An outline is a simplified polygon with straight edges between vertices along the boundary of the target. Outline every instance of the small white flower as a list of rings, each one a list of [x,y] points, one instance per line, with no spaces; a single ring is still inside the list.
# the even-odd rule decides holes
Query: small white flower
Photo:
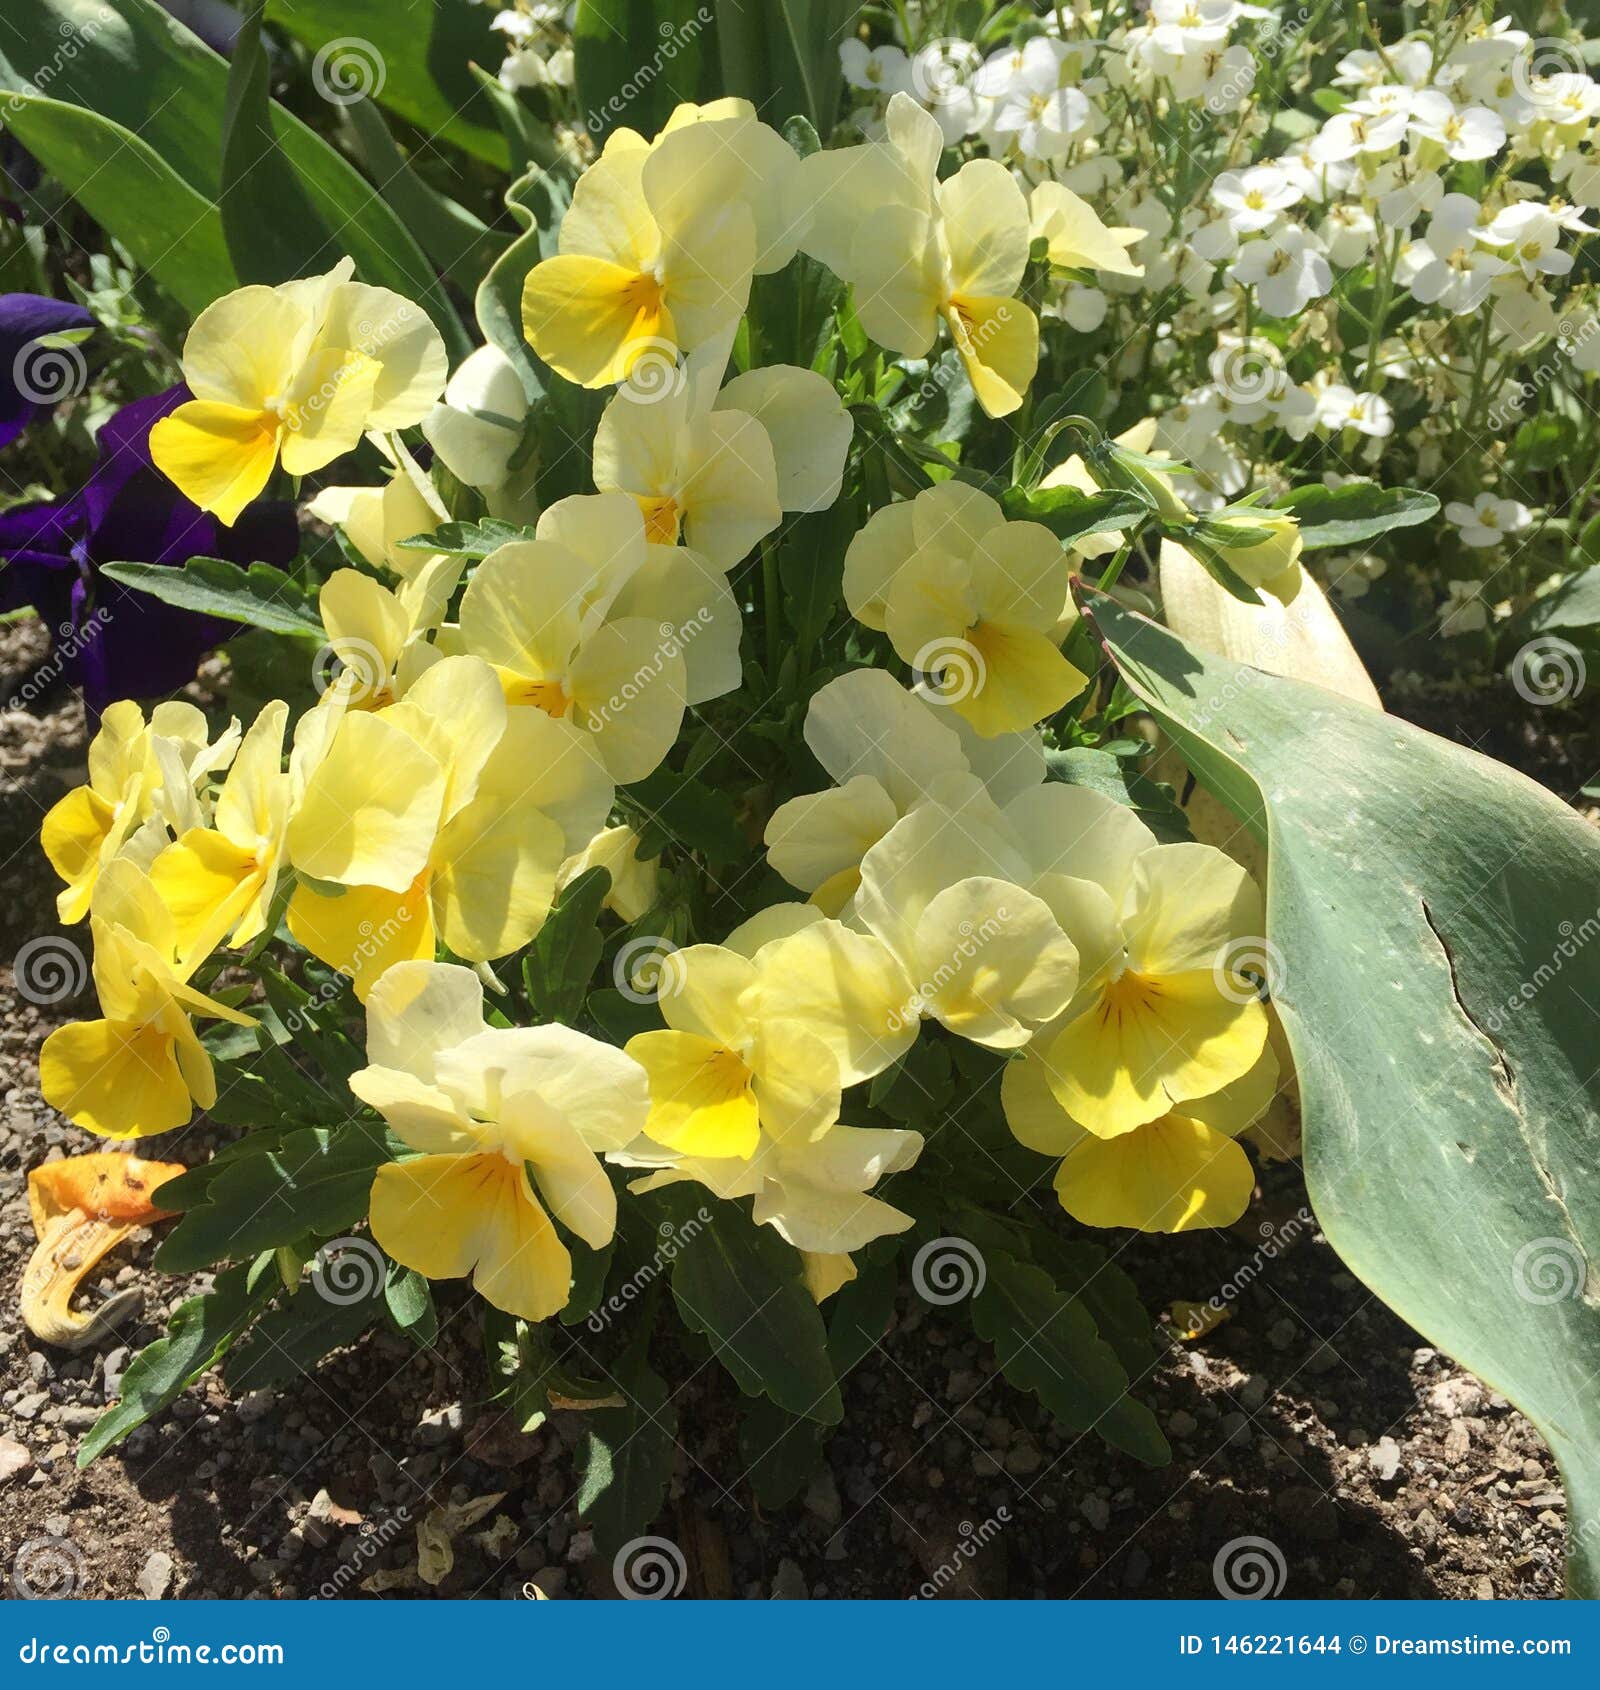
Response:
[[[1525,504],[1487,492],[1478,495],[1471,505],[1454,500],[1444,506],[1444,517],[1459,529],[1461,542],[1470,548],[1485,549],[1499,545],[1508,536],[1528,527],[1532,521],[1532,513]]]
[[[1487,610],[1481,599],[1482,582],[1470,580],[1453,580],[1448,583],[1448,598],[1440,608],[1439,615],[1441,633],[1452,637],[1482,630],[1487,624]]]
[[[863,41],[853,38],[841,42],[839,49],[842,70],[848,86],[886,96],[910,89],[912,68],[905,52],[899,46],[887,45],[869,49]]]
[[[1254,286],[1259,307],[1270,316],[1294,317],[1313,299],[1328,293],[1332,285],[1332,271],[1327,259],[1307,231],[1293,224],[1246,243],[1229,269],[1228,276],[1240,286]]]
[[[1402,252],[1397,272],[1414,298],[1423,304],[1439,304],[1457,315],[1476,311],[1487,299],[1492,281],[1508,269],[1507,263],[1479,245],[1478,202],[1466,194],[1447,194],[1441,200],[1423,239],[1409,243]]]
[[[1410,118],[1406,108],[1386,101],[1376,106],[1362,100],[1329,118],[1310,143],[1309,154],[1314,163],[1338,163],[1362,156],[1375,157],[1398,147],[1404,138]],[[1378,93],[1395,93],[1400,91],[1385,88]]]
[[[1317,393],[1317,420],[1321,426],[1331,429],[1352,428],[1374,439],[1385,438],[1393,432],[1394,424],[1392,410],[1387,401],[1375,393],[1358,393],[1343,384],[1328,384]]]
[[[1443,146],[1451,159],[1460,162],[1487,159],[1499,152],[1506,142],[1506,128],[1502,118],[1482,105],[1458,109],[1449,96],[1436,90],[1425,90],[1415,95],[1410,118],[1412,131]]]
[[[1227,213],[1229,224],[1237,233],[1254,233],[1268,229],[1282,212],[1302,199],[1301,189],[1288,173],[1273,164],[1261,164],[1239,172],[1225,172],[1212,184],[1211,197]]]
[[[1506,207],[1498,213],[1488,227],[1478,232],[1479,239],[1489,246],[1510,248],[1510,258],[1528,279],[1540,274],[1563,275],[1572,269],[1573,256],[1557,249],[1562,225],[1545,206],[1527,202]]]

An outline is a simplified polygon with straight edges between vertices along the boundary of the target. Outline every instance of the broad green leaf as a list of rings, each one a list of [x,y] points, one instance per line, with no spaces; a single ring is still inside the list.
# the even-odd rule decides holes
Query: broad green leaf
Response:
[[[100,113],[33,93],[6,74],[5,127],[94,219],[126,249],[137,267],[149,273],[191,314],[197,314],[214,299],[238,286],[216,205],[182,179],[144,139]]]
[[[512,244],[510,235],[490,229],[482,220],[419,176],[392,136],[379,108],[369,99],[358,99],[346,110],[362,161],[414,238],[444,275],[468,293],[477,288],[493,263]]]
[[[1600,1275],[1600,1079],[1595,1066],[1595,1010],[1600,994],[1595,888],[1600,882],[1600,838],[1554,796],[1508,767],[1324,691],[1188,650],[1174,635],[1096,595],[1090,613],[1125,678],[1239,814],[1266,828],[1270,866],[1266,926],[1275,961],[1274,997],[1299,1071],[1308,1190],[1320,1224],[1351,1270],[1419,1331],[1516,1403],[1549,1441],[1566,1479],[1569,1521],[1593,1520],[1600,1511]],[[1600,1596],[1600,1543],[1574,1533],[1568,1577],[1573,1594]]]
[[[604,943],[598,926],[602,907],[612,885],[608,870],[594,867],[569,884],[524,955],[523,978],[536,1021],[575,1024],[588,987],[601,958]]]
[[[676,1456],[677,1413],[665,1381],[650,1368],[646,1355],[647,1330],[642,1332],[611,1371],[611,1382],[628,1399],[625,1407],[588,1411],[582,1420],[587,1434],[583,1455],[583,1469],[576,1500],[579,1514],[593,1527],[600,1553],[608,1558],[630,1539],[641,1535],[662,1511]]]
[[[831,1425],[842,1419],[842,1400],[828,1350],[822,1317],[802,1279],[800,1256],[769,1227],[755,1225],[743,1205],[725,1201],[714,1206],[713,1219],[680,1248],[673,1265],[672,1286],[675,1301],[685,1324],[708,1337],[713,1352],[748,1396],[764,1395],[789,1413]]]
[[[858,10],[857,0],[714,0],[718,49],[722,66],[723,92],[750,98],[764,117],[802,114],[824,139],[832,132],[844,82],[838,53]]]
[[[374,1173],[401,1148],[380,1122],[355,1119],[335,1128],[301,1129],[289,1134],[265,1154],[233,1161],[205,1186],[200,1202],[188,1211],[157,1250],[156,1265],[169,1272],[195,1271],[223,1260],[350,1229],[365,1216]]]
[[[1276,502],[1276,508],[1292,511],[1300,521],[1304,550],[1354,546],[1393,529],[1412,526],[1428,521],[1439,512],[1439,501],[1433,494],[1410,488],[1384,488],[1368,482],[1351,482],[1335,489],[1314,483],[1291,490]]]
[[[119,1400],[103,1413],[81,1442],[76,1461],[81,1469],[169,1405],[191,1384],[215,1364],[280,1288],[271,1252],[217,1275],[211,1290],[183,1303],[172,1318],[167,1334],[151,1343],[134,1358],[123,1377]]]
[[[270,564],[258,563],[244,566],[222,559],[196,557],[179,566],[115,561],[103,566],[102,573],[119,584],[143,591],[167,604],[279,634],[325,638],[315,596],[309,587]]]
[[[1135,493],[1115,488],[1089,493],[1066,486],[1036,489],[1030,493],[1016,486],[1007,490],[1001,500],[1006,515],[1013,520],[1028,520],[1044,524],[1066,545],[1089,534],[1124,530],[1154,513],[1150,503]]]
[[[216,210],[223,184],[222,136],[228,108],[228,63],[153,0],[31,0],[27,6],[10,8],[0,50],[10,67],[10,81],[49,87],[52,100],[65,101],[136,134],[142,144]],[[459,319],[423,253],[378,191],[309,125],[273,102],[269,114],[273,136],[319,217],[356,264],[361,280],[398,291],[427,309],[457,358],[472,348]],[[138,196],[108,192],[86,209],[122,242],[181,239],[188,221],[150,223],[151,211]],[[356,45],[383,42],[395,33],[391,11],[387,30]],[[64,60],[60,42],[72,39],[75,53]],[[104,146],[94,164],[103,165],[112,149]]]
[[[620,124],[653,137],[679,103],[704,101],[726,91],[714,84],[717,59],[714,25],[706,21],[705,0],[578,0],[574,25],[577,89],[586,129],[598,142]]]
[[[1083,1299],[1059,1290],[1049,1271],[1004,1252],[991,1250],[984,1255],[984,1280],[971,1305],[974,1329],[994,1345],[997,1364],[1011,1384],[1035,1393],[1058,1422],[1071,1433],[1093,1430],[1114,1446],[1150,1464],[1163,1464],[1171,1455],[1151,1410],[1128,1395],[1129,1379],[1115,1351],[1100,1333]]]
[[[412,1269],[391,1262],[384,1288],[384,1297],[387,1311],[396,1328],[422,1348],[431,1347],[438,1337],[438,1318],[430,1283],[426,1277]]]
[[[304,44],[314,55],[323,51],[324,77],[344,75],[370,87],[372,97],[433,139],[442,139],[501,171],[510,165],[509,152],[469,68],[475,64],[498,70],[505,42],[492,26],[493,10],[471,0],[435,0],[425,9],[411,9],[398,19],[393,0],[267,0],[267,20]]]
[[[291,1296],[269,1309],[231,1350],[224,1365],[223,1378],[227,1389],[234,1394],[286,1385],[313,1369],[330,1351],[350,1345],[373,1323],[385,1305],[381,1271],[370,1262],[362,1261],[360,1275],[352,1273],[349,1284],[329,1277],[322,1263],[314,1263],[309,1274]]]
[[[1537,600],[1516,621],[1516,633],[1521,634],[1559,631],[1575,633],[1591,631],[1600,625],[1600,564],[1596,564],[1572,576],[1547,595]]]
[[[1171,788],[1126,765],[1104,749],[1077,747],[1064,750],[1046,750],[1047,779],[1087,787],[1132,809],[1163,843],[1183,842],[1193,837],[1187,819]]]
[[[640,855],[647,857],[657,853],[668,839],[703,856],[709,867],[725,867],[744,860],[748,850],[729,791],[712,788],[700,780],[661,767],[644,780],[624,788],[628,800],[642,812],[635,820],[641,837]]]
[[[242,283],[271,285],[324,271],[337,262],[339,250],[281,151],[273,129],[269,62],[261,32],[262,0],[257,0],[247,10],[236,33],[226,88],[226,103],[221,140],[222,164],[217,200],[230,255]]]

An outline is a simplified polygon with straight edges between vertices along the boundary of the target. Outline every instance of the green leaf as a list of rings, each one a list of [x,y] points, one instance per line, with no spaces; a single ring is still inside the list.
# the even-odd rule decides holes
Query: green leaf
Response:
[[[583,1468],[576,1500],[579,1515],[593,1527],[599,1552],[609,1558],[627,1541],[642,1534],[662,1511],[676,1456],[677,1413],[665,1381],[649,1367],[646,1355],[648,1331],[644,1329],[612,1370],[612,1384],[627,1397],[627,1407],[589,1410],[582,1419],[587,1435],[582,1457]]]
[[[535,529],[490,516],[476,522],[451,522],[427,533],[416,535],[398,542],[400,548],[434,553],[443,552],[479,560],[505,544],[534,538]]]
[[[511,244],[511,236],[491,229],[476,215],[423,180],[397,145],[377,105],[367,99],[356,100],[346,111],[363,163],[419,245],[445,276],[468,293],[478,288],[491,266]]]
[[[1594,1066],[1594,1004],[1600,1000],[1600,949],[1594,887],[1600,883],[1600,838],[1545,789],[1491,760],[1329,692],[1188,650],[1174,635],[1096,595],[1091,614],[1128,684],[1185,745],[1195,746],[1222,775],[1220,796],[1242,815],[1265,816],[1270,854],[1266,931],[1279,962],[1273,995],[1299,1071],[1308,1190],[1320,1225],[1352,1271],[1419,1331],[1516,1403],[1550,1443],[1564,1472],[1570,1521],[1593,1519],[1600,1508],[1600,1274],[1600,1079]],[[1572,1539],[1568,1585],[1576,1595],[1600,1596],[1600,1544],[1581,1532]]]
[[[1163,843],[1185,842],[1193,837],[1187,818],[1171,788],[1125,766],[1118,758],[1100,748],[1076,747],[1064,750],[1046,749],[1047,779],[1087,787],[1132,809]]]
[[[222,559],[195,556],[181,566],[116,561],[102,566],[101,572],[112,580],[180,608],[285,635],[326,638],[311,588],[274,566],[259,562],[244,566]]]
[[[145,147],[204,199],[221,230],[217,207],[223,188],[222,136],[228,112],[228,64],[153,0],[33,0],[11,10],[1,45],[14,84],[48,86],[51,95],[136,134]],[[398,291],[428,309],[456,358],[471,350],[470,341],[431,266],[381,194],[310,126],[274,102],[268,112],[273,138],[326,229],[336,230],[339,249],[353,257],[361,280]],[[124,244],[182,241],[189,221],[157,221],[141,197],[111,188],[84,207]],[[111,166],[119,156],[103,134],[93,169]],[[395,35],[391,10],[387,30],[353,44],[358,51]],[[71,60],[63,61],[62,41],[73,43]]]
[[[1011,486],[1002,496],[1002,505],[1009,519],[1037,521],[1050,529],[1064,545],[1089,534],[1123,530],[1154,514],[1152,505],[1135,493],[1118,489],[1101,490],[1091,494],[1072,487],[1040,488],[1030,492]]]
[[[271,1252],[217,1275],[211,1290],[182,1304],[172,1318],[167,1334],[151,1343],[133,1359],[123,1377],[120,1398],[103,1413],[81,1442],[76,1463],[81,1469],[168,1406],[222,1357],[257,1313],[271,1300],[279,1288]]]
[[[1439,512],[1439,500],[1433,494],[1410,488],[1385,488],[1366,482],[1352,482],[1335,489],[1314,483],[1291,490],[1276,502],[1276,508],[1290,511],[1298,517],[1305,551],[1359,545],[1390,530],[1425,523]]]
[[[713,1352],[748,1396],[764,1395],[792,1414],[831,1425],[842,1419],[842,1399],[829,1355],[822,1318],[801,1274],[800,1256],[769,1227],[755,1225],[743,1205],[724,1201],[714,1206],[711,1222],[700,1227],[675,1257],[672,1279],[674,1299],[685,1324],[708,1337]]]
[[[396,1328],[421,1348],[431,1347],[438,1337],[438,1319],[430,1283],[426,1277],[412,1269],[391,1262],[384,1289],[387,1311]]]
[[[494,261],[475,295],[476,316],[485,340],[499,349],[516,368],[530,406],[543,398],[552,375],[532,352],[523,330],[521,300],[527,274],[541,259],[556,253],[559,226],[570,200],[571,183],[559,175],[535,166],[511,185],[505,196],[508,209],[525,225],[525,231]]]
[[[433,0],[429,7],[406,12],[402,27],[397,22],[393,0],[267,0],[267,19],[315,52],[334,43],[380,44],[382,75],[369,54],[349,59],[350,72],[372,82],[372,97],[435,140],[442,139],[502,171],[510,166],[509,153],[486,100],[475,84],[470,68],[474,64],[498,67],[504,41],[491,26],[493,11],[472,0]],[[325,71],[338,71],[342,55],[336,48],[325,58]]]
[[[585,872],[566,887],[524,956],[523,977],[536,1020],[574,1025],[582,1006],[587,989],[601,958],[604,944],[598,923],[611,883],[608,870],[596,867]]]
[[[725,92],[751,99],[763,115],[803,114],[824,139],[834,128],[843,81],[838,50],[858,9],[857,0],[714,0],[717,38]]]
[[[1581,571],[1563,582],[1549,594],[1537,600],[1515,621],[1514,630],[1517,636],[1558,630],[1576,632],[1593,629],[1600,624],[1600,563]]]
[[[1061,1293],[1048,1271],[1001,1251],[989,1251],[984,1256],[985,1281],[971,1303],[974,1329],[994,1345],[998,1366],[1013,1385],[1034,1392],[1062,1426],[1074,1434],[1094,1429],[1112,1445],[1150,1464],[1163,1464],[1171,1455],[1152,1412],[1128,1395],[1128,1376],[1081,1299]]]
[[[383,1276],[378,1248],[362,1239],[363,1251],[355,1254],[355,1268],[346,1279],[336,1268],[331,1276],[324,1261],[314,1262],[309,1275],[289,1297],[266,1312],[227,1356],[223,1375],[226,1388],[234,1394],[287,1385],[311,1370],[329,1352],[352,1344],[374,1321],[384,1306]]]
[[[716,63],[715,27],[704,21],[705,0],[578,0],[574,29],[577,90],[586,130],[599,141],[620,124],[650,136],[660,129],[679,102],[701,102],[724,92],[713,82]]]
[[[356,1119],[335,1128],[298,1129],[265,1154],[234,1160],[205,1187],[200,1203],[188,1211],[158,1249],[155,1261],[164,1271],[183,1272],[305,1239],[348,1231],[366,1215],[372,1179],[378,1167],[393,1159],[399,1142],[391,1140],[382,1123]]]
[[[195,316],[217,297],[239,286],[216,205],[185,182],[143,138],[100,113],[36,94],[6,74],[6,128],[95,221],[126,248],[135,265],[165,287],[188,313]]]
[[[643,812],[639,822],[642,857],[656,854],[668,839],[691,851],[701,854],[710,867],[727,867],[745,860],[749,849],[738,821],[732,796],[726,789],[713,789],[700,780],[663,767],[624,789],[627,798]]]
[[[324,271],[337,261],[340,252],[278,146],[272,123],[269,63],[260,29],[264,0],[257,0],[246,11],[236,34],[226,89],[226,107],[221,137],[221,174],[217,201],[230,254],[242,283],[271,285]]]
[[[841,498],[831,509],[796,518],[785,532],[779,557],[779,576],[784,595],[784,612],[802,651],[807,653],[819,642],[843,604],[842,585],[845,551],[857,525],[853,504]]]

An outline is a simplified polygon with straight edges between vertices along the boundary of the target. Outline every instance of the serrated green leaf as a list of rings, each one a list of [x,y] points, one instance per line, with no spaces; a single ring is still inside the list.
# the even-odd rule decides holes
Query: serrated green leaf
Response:
[[[184,1302],[173,1316],[167,1334],[151,1343],[133,1359],[123,1377],[119,1401],[107,1408],[84,1437],[76,1459],[81,1469],[171,1404],[183,1390],[217,1363],[254,1317],[272,1300],[279,1288],[271,1252],[217,1275],[210,1291]]]
[[[534,539],[535,531],[532,527],[486,516],[478,522],[450,522],[432,531],[398,541],[399,548],[435,553],[443,552],[480,560],[506,543]]]
[[[1049,528],[1064,545],[1090,534],[1123,530],[1154,514],[1152,505],[1135,493],[1118,489],[1101,490],[1091,494],[1066,486],[1029,491],[1016,487],[1008,488],[1000,500],[1008,519],[1035,521]]]

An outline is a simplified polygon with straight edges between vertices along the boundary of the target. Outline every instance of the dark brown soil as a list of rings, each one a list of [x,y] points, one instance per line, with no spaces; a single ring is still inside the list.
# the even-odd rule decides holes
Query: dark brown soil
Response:
[[[1141,1392],[1155,1405],[1176,1453],[1169,1468],[1153,1472],[1091,1438],[1064,1438],[1033,1401],[991,1376],[987,1352],[957,1323],[905,1293],[891,1331],[846,1384],[847,1421],[828,1449],[828,1473],[793,1507],[763,1518],[742,1475],[731,1386],[699,1357],[676,1372],[682,1439],[669,1508],[655,1530],[681,1547],[691,1596],[1211,1596],[1249,1538],[1283,1595],[1305,1597],[1552,1597],[1560,1594],[1563,1497],[1550,1456],[1523,1417],[1421,1341],[1350,1277],[1307,1219],[1296,1166],[1266,1169],[1260,1201],[1234,1232],[1125,1242],[1117,1255],[1153,1308],[1244,1283],[1231,1318],[1197,1343],[1171,1342]],[[576,1514],[572,1414],[525,1438],[485,1405],[487,1383],[471,1304],[445,1294],[438,1345],[424,1353],[381,1334],[331,1358],[288,1390],[229,1400],[214,1379],[192,1389],[166,1418],[79,1474],[73,1453],[128,1358],[191,1287],[152,1272],[149,1242],[106,1262],[98,1294],[131,1284],[145,1288],[144,1323],[78,1355],[41,1350],[20,1326],[16,1287],[32,1243],[24,1176],[43,1160],[94,1147],[38,1098],[37,1049],[51,1025],[86,1011],[89,992],[43,1007],[17,997],[10,961],[25,941],[53,931],[53,879],[34,842],[43,810],[83,775],[83,710],[58,686],[0,719],[0,1094],[0,1557],[25,1587],[47,1539],[82,1596],[269,1596],[610,1594],[613,1576]],[[1484,748],[1521,762],[1572,798],[1593,772],[1579,768],[1588,740],[1543,720],[1519,730],[1496,698]],[[454,1533],[454,1567],[436,1587],[419,1582],[417,1526],[435,1510],[497,1497]],[[11,697],[46,657],[37,629],[0,628],[0,697]],[[213,1143],[205,1124],[140,1147],[144,1153],[194,1163]],[[1460,702],[1411,698],[1399,708],[1471,739]]]

